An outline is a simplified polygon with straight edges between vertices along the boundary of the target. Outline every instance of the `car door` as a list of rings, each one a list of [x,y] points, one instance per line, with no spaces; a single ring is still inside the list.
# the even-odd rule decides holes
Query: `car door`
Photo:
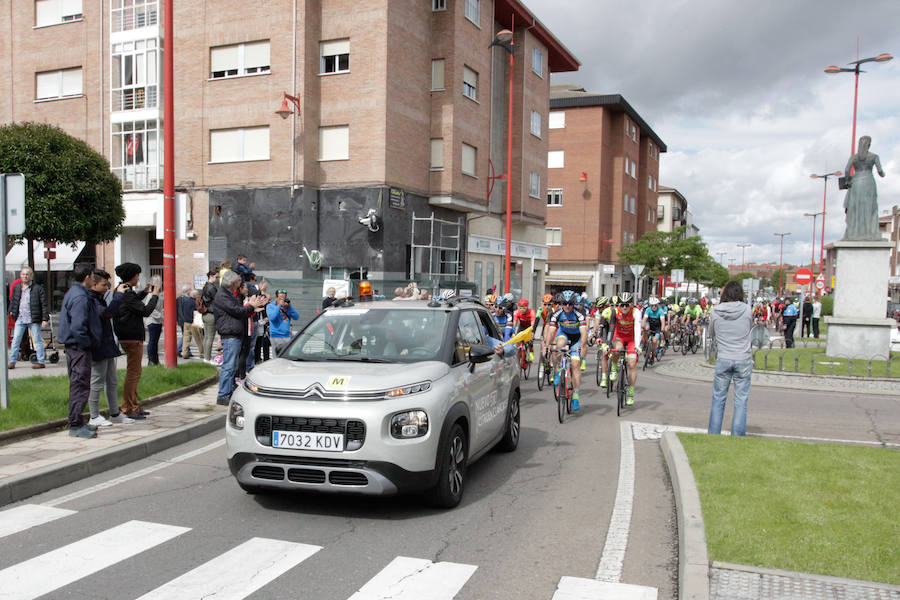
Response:
[[[454,359],[458,365],[454,369],[457,374],[457,386],[469,408],[471,437],[469,451],[470,456],[480,451],[491,439],[492,425],[490,416],[491,408],[496,401],[496,387],[492,379],[494,372],[494,359],[478,364],[468,363],[468,349],[474,345],[489,345],[483,332],[483,326],[475,311],[471,309],[460,310],[457,333],[457,346]]]
[[[495,438],[505,426],[508,401],[508,394],[511,383],[511,375],[514,371],[512,366],[514,359],[495,356],[489,362],[483,364],[490,366],[490,388],[484,401],[484,409],[480,415],[486,444]],[[475,312],[482,325],[482,331],[496,340],[500,340],[501,336],[492,317],[486,310],[476,308]]]

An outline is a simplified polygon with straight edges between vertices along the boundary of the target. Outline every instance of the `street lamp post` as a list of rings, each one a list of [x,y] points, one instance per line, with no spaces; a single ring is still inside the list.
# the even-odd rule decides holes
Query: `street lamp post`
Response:
[[[823,207],[821,212],[822,216],[821,238],[820,243],[820,250],[819,273],[823,273],[823,257],[824,243],[825,223],[826,209],[827,187],[827,181],[829,177],[840,177],[843,173],[839,171],[823,174],[811,174],[810,177],[814,179],[821,178],[824,180]]]
[[[792,234],[789,232],[785,232],[781,233],[774,233],[775,236],[780,236],[780,243],[779,266],[779,280],[778,295],[782,294],[783,267],[783,243],[784,237]]]
[[[893,56],[887,53],[883,53],[878,56],[862,59],[848,63],[853,68],[840,67],[832,65],[824,69],[825,73],[830,74],[836,74],[844,72],[850,72],[854,73],[854,90],[853,119],[851,141],[851,155],[855,152],[856,140],[857,99],[858,97],[858,86],[859,74],[866,71],[860,71],[860,65],[870,62],[886,62],[891,60]]]
[[[744,251],[745,248],[752,246],[752,244],[750,243],[740,243],[736,245],[741,248],[742,252],[741,261],[741,272],[745,272]]]
[[[810,269],[813,273],[815,270],[815,249],[816,227],[816,220],[818,216],[822,215],[824,220],[824,210],[819,212],[811,213],[804,213],[804,216],[813,217],[812,242],[811,261],[811,265]],[[813,281],[810,281],[810,295],[812,295]]]
[[[505,272],[504,293],[509,293],[511,286],[511,222],[512,146],[513,106],[514,78],[514,51],[513,30],[503,29],[496,34],[491,46],[499,46],[505,49],[509,55],[509,83],[508,116],[507,161],[506,186],[506,233],[505,256]]]
[[[164,147],[163,206],[164,229],[163,248],[163,303],[169,309],[163,311],[163,325],[165,344],[165,366],[170,369],[177,367],[177,323],[174,309],[176,298],[175,222],[174,155],[174,54],[173,50],[174,28],[173,0],[165,0],[164,5],[163,76],[164,99],[163,104]]]
[[[724,266],[724,256],[728,253],[723,251],[722,252],[718,252],[716,253],[719,258],[719,261],[722,266]]]

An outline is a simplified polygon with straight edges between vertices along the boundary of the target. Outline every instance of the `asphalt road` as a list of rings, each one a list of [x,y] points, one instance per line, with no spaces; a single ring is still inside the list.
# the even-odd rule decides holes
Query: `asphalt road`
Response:
[[[224,446],[216,446],[187,459],[121,484],[95,490],[96,485],[216,443],[223,436],[214,434],[133,464],[33,498],[28,504],[48,504],[74,512],[22,532],[5,535],[0,512],[0,598],[16,597],[13,576],[50,589],[47,598],[139,598],[182,576],[162,597],[197,598],[204,594],[193,587],[231,578],[259,587],[249,598],[304,598],[344,600],[378,585],[379,577],[404,579],[403,573],[431,572],[426,594],[414,598],[509,599],[551,599],[562,576],[594,578],[602,555],[616,495],[620,455],[620,428],[613,402],[597,391],[592,377],[585,377],[581,413],[559,425],[549,389],[539,393],[531,379],[523,386],[521,443],[514,454],[491,453],[470,468],[465,499],[455,510],[439,511],[426,507],[417,496],[385,499],[283,494],[252,496],[240,491],[226,468]],[[752,433],[900,443],[900,396],[859,396],[757,387],[751,393],[748,430]],[[677,538],[671,486],[657,441],[634,441],[635,466],[634,501],[621,582],[658,588],[659,599],[676,598]],[[639,374],[636,406],[621,417],[636,422],[706,428],[711,384],[666,378],[650,371]],[[145,529],[127,530],[121,544],[94,537],[133,519],[151,523]],[[86,539],[88,568],[83,547],[71,546],[69,554],[79,554],[81,563],[66,568],[62,554],[45,555]],[[70,584],[65,573],[84,569],[97,571]],[[61,496],[89,490],[86,495],[60,503]],[[401,556],[435,563],[408,561]]]

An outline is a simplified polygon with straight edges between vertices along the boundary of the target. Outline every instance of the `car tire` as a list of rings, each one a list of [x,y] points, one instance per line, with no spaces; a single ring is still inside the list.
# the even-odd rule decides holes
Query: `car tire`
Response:
[[[467,457],[467,436],[459,423],[455,423],[452,427],[445,443],[442,448],[438,457],[438,482],[427,494],[428,499],[431,504],[440,508],[452,508],[458,505],[461,500],[464,490]]]
[[[514,392],[510,400],[505,433],[497,447],[504,452],[511,452],[517,449],[520,435],[520,415],[519,394]]]

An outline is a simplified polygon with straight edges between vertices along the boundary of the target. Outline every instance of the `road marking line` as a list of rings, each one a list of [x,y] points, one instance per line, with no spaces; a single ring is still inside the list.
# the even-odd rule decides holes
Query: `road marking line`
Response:
[[[349,600],[383,600],[389,598],[393,600],[451,600],[465,584],[478,566],[446,562],[434,563],[428,560],[405,557],[397,557],[355,593]]]
[[[258,537],[253,538],[142,596],[137,600],[194,600],[198,598],[215,598],[219,600],[242,600],[319,551],[322,547]]]
[[[658,588],[618,583],[604,582],[591,579],[564,576],[560,580],[558,587],[551,600],[595,600],[599,599],[608,600],[658,600]]]
[[[91,494],[100,491],[110,488],[125,482],[140,478],[152,473],[210,451],[225,444],[225,440],[222,439],[210,444],[160,463],[155,464],[119,477],[69,494],[48,502],[43,503],[43,506],[54,507]]]
[[[0,571],[0,600],[31,600],[105,569],[112,565],[150,549],[190,530],[189,528],[133,520]]]
[[[75,511],[32,504],[26,504],[0,512],[0,538],[8,536],[51,521],[77,513]]]
[[[683,433],[707,433],[707,429],[669,425],[632,422],[632,435],[635,440],[659,440],[664,432],[669,431]],[[900,443],[880,442],[865,440],[855,440],[793,435],[756,433],[747,433],[748,437],[758,437],[815,442],[849,444],[866,445],[880,447],[895,447],[900,448]],[[722,435],[730,435],[729,431],[723,431]]]
[[[620,421],[620,463],[616,496],[604,547],[595,577],[596,580],[615,583],[620,582],[628,539],[633,503],[635,468],[634,447],[630,421]]]

